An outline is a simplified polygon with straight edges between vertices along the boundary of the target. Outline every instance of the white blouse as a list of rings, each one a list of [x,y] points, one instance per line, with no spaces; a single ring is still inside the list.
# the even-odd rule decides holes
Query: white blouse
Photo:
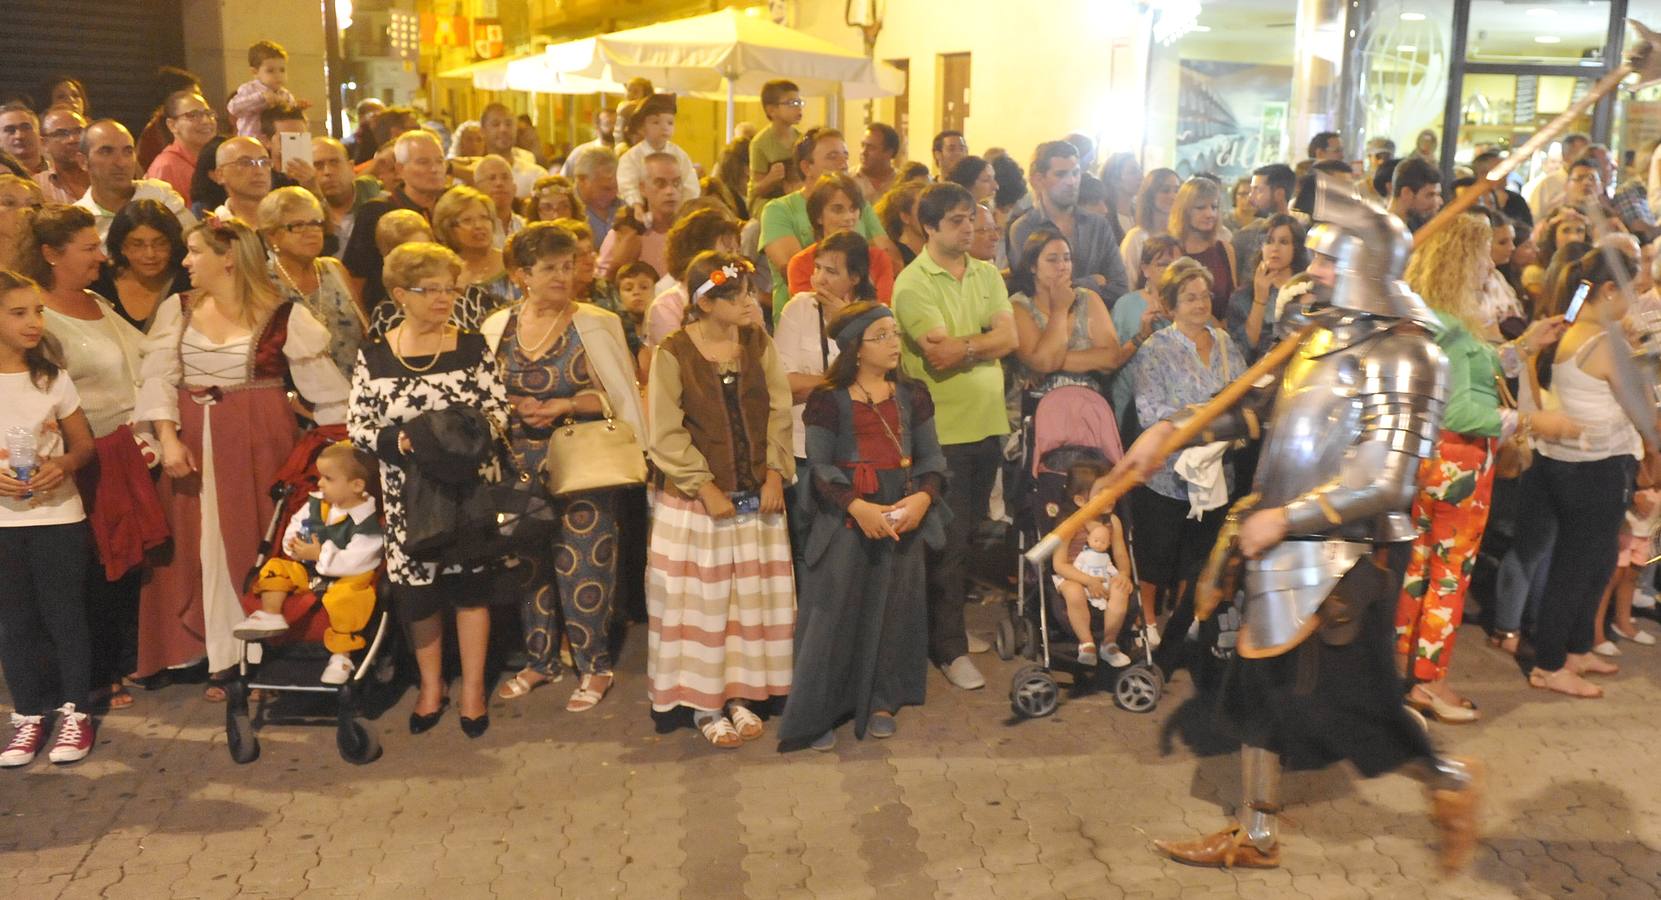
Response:
[[[256,336],[264,332],[264,322],[250,334],[221,343],[212,342],[193,327],[184,328],[180,297],[174,294],[161,304],[143,349],[137,416],[142,421],[178,421],[178,389],[181,385],[191,387],[224,387],[242,385],[251,381]],[[295,304],[290,312],[283,351],[288,363],[290,377],[299,393],[312,405],[314,420],[321,425],[344,423],[349,384],[329,355],[331,335],[303,306]]]
[[[838,345],[821,329],[823,317],[817,295],[812,292],[803,292],[796,295],[785,304],[775,325],[774,340],[783,369],[788,374],[823,375],[838,356]],[[805,403],[794,403],[792,409],[794,454],[799,459],[806,458],[804,417]]]
[[[117,314],[106,300],[93,294],[102,314],[99,319],[89,320],[68,316],[49,308],[45,312],[48,331],[63,351],[67,371],[75,386],[95,437],[104,437],[123,425],[132,423],[140,381],[140,356],[145,336]]]

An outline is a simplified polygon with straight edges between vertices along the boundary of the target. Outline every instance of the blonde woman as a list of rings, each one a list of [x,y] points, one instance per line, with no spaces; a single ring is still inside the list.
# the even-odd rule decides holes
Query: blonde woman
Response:
[[[1500,357],[1485,339],[1478,293],[1492,266],[1490,251],[1493,230],[1484,216],[1467,213],[1430,237],[1412,258],[1404,277],[1436,314],[1444,329],[1437,341],[1449,358],[1449,392],[1435,454],[1420,463],[1417,492],[1411,510],[1419,535],[1413,545],[1396,616],[1398,656],[1412,686],[1407,695],[1408,704],[1446,723],[1464,723],[1478,719],[1477,705],[1453,691],[1446,678],[1469,584],[1469,575],[1489,517],[1497,442],[1519,429],[1546,437],[1562,437],[1579,431],[1568,418],[1557,412],[1518,413],[1501,405],[1499,393]],[[1535,323],[1520,339],[1524,347],[1538,347],[1563,330],[1560,317]]]
[[[31,209],[38,209],[43,205],[44,195],[39,185],[33,181],[13,174],[0,174],[0,270],[17,270],[18,244],[25,229],[23,211]]]
[[[1153,236],[1166,234],[1171,212],[1181,185],[1181,179],[1173,169],[1157,168],[1146,172],[1135,198],[1135,221],[1121,242],[1120,253],[1127,273],[1137,271],[1144,243]]]
[[[476,332],[489,314],[516,301],[520,294],[508,278],[501,251],[495,241],[498,213],[494,202],[483,193],[471,187],[457,186],[447,191],[437,202],[433,210],[432,229],[436,242],[449,248],[461,259],[463,268],[459,281],[461,293],[456,302],[452,323],[463,330]]]
[[[1213,180],[1195,177],[1183,184],[1170,211],[1167,232],[1179,241],[1184,255],[1205,267],[1211,273],[1212,315],[1217,322],[1224,321],[1235,285],[1236,260],[1232,243],[1221,238],[1225,232],[1221,220],[1221,188]]]
[[[367,325],[351,291],[346,270],[337,259],[321,256],[328,221],[316,197],[301,187],[278,188],[262,199],[257,210],[259,230],[269,249],[269,275],[285,300],[303,305],[330,332],[329,354],[344,377],[350,378]]]
[[[210,672],[223,673],[237,662],[237,643],[230,630],[242,617],[237,584],[254,561],[263,525],[273,513],[269,489],[299,434],[287,394],[288,382],[303,396],[319,425],[343,423],[349,385],[329,356],[330,333],[303,306],[285,301],[268,277],[266,251],[257,233],[240,221],[211,218],[187,233],[185,263],[195,289],[162,302],[144,347],[136,419],[150,423],[162,444],[163,474],[159,489],[173,535],[171,551],[158,562],[140,596],[139,676],[207,659]],[[210,683],[205,699],[222,702],[225,691]]]

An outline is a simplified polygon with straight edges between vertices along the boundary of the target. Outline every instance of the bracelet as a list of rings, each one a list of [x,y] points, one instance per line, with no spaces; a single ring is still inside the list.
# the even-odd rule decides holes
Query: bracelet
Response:
[[[964,345],[964,362],[967,364],[973,364],[978,362],[978,355],[976,350],[970,339],[964,337],[963,341]]]

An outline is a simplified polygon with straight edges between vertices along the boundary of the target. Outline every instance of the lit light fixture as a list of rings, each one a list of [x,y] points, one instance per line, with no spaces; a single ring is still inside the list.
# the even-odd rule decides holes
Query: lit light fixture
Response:
[[[1212,30],[1209,26],[1201,25],[1196,25],[1192,28],[1192,32],[1197,33],[1207,33]]]
[[[1526,15],[1534,17],[1555,17],[1558,13],[1552,9],[1535,7],[1528,9]]]
[[[1405,12],[1400,14],[1400,19],[1404,21],[1416,22],[1425,20],[1427,16],[1423,13],[1415,12]]]
[[[1416,45],[1407,44],[1397,45],[1396,49],[1399,53],[1406,54],[1412,54],[1416,53],[1418,49]]]
[[[1562,38],[1552,35],[1541,35],[1535,37],[1534,41],[1539,44],[1551,45],[1560,43]]]

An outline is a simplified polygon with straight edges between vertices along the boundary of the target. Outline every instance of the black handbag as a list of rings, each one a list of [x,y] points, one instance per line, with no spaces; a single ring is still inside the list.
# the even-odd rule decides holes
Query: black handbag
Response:
[[[412,557],[446,566],[496,560],[519,551],[544,548],[557,532],[559,517],[551,502],[495,422],[476,410],[467,410],[461,418],[488,420],[493,446],[487,452],[497,458],[503,478],[495,483],[474,478],[466,481],[446,481],[428,476],[417,461],[406,484],[405,506],[409,513],[404,546]]]

